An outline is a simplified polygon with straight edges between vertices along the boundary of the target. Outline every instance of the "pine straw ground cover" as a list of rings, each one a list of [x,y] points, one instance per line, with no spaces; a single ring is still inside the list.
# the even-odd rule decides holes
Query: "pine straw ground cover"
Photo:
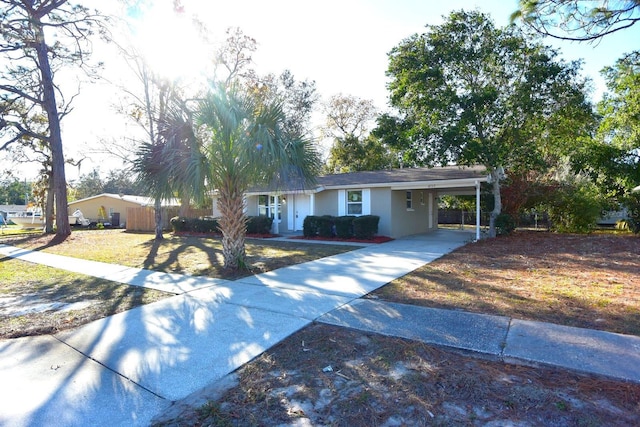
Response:
[[[432,425],[455,426],[640,426],[640,385],[574,373],[558,369],[509,365],[496,360],[486,360],[406,340],[370,334],[313,323],[234,372],[236,384],[219,390],[213,389],[178,404],[156,422],[163,426],[269,426],[273,425],[406,426]],[[385,286],[369,297],[427,306],[466,310],[640,335],[640,267],[638,261],[640,238],[627,235],[566,235],[518,232],[511,236],[470,244]]]
[[[466,246],[393,282],[374,293],[375,297],[394,302],[507,316],[520,319],[534,320],[640,336],[640,237],[627,234],[620,235],[612,234],[572,235],[541,232],[518,232],[506,237],[484,240]]]

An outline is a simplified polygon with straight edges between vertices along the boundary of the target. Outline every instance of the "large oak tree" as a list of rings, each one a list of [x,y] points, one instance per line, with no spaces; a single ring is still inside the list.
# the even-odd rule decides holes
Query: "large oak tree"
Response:
[[[437,164],[484,165],[490,174],[495,205],[490,217],[490,234],[495,236],[495,220],[501,211],[500,184],[505,171],[541,168],[546,166],[548,154],[564,144],[573,143],[580,134],[589,130],[584,127],[592,113],[590,106],[585,100],[583,79],[579,77],[579,64],[559,61],[556,51],[527,39],[513,26],[497,29],[489,18],[480,12],[452,12],[441,25],[428,27],[427,33],[415,35],[403,41],[391,51],[388,71],[392,105],[398,109],[398,117],[386,115],[381,118],[376,133],[386,142],[399,148],[416,164]]]

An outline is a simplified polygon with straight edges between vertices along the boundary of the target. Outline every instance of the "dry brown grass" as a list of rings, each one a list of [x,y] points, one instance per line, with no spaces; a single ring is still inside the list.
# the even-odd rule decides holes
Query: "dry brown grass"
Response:
[[[608,331],[627,334],[640,335],[640,238],[632,235],[599,234],[587,235],[567,235],[538,232],[517,232],[510,236],[485,240],[465,246],[442,258],[392,282],[373,294],[379,298],[391,301],[433,307],[464,310]]]
[[[157,243],[150,234],[133,234],[118,230],[74,231],[71,236],[59,244],[52,245],[53,235],[39,235],[4,237],[0,242],[34,250],[40,250],[61,255],[160,271],[232,279],[332,255],[351,250],[355,247],[328,245],[315,245],[302,242],[281,242],[265,240],[249,240],[246,245],[250,270],[228,271],[222,267],[221,243],[219,239],[213,238],[166,236],[165,240]],[[173,294],[121,284],[0,256],[0,339],[32,335],[48,334],[80,326],[91,321],[172,296]]]
[[[324,245],[315,245],[301,241],[282,242],[265,239],[247,239],[246,244],[247,262],[250,270],[232,271],[224,270],[220,237],[210,237],[176,236],[166,233],[164,241],[154,241],[154,235],[146,233],[129,233],[122,230],[82,230],[74,232],[62,243],[51,245],[52,236],[43,235],[6,241],[7,243],[33,250],[42,250],[52,253],[79,258],[159,271],[231,279],[271,270],[353,250],[354,246]]]

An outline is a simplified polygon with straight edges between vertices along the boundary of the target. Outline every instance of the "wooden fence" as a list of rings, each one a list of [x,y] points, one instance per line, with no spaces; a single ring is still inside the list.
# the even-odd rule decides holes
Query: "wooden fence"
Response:
[[[127,208],[127,216],[126,227],[127,231],[155,231],[155,210],[151,207],[141,207],[139,208]],[[177,207],[172,207],[168,208],[163,208],[161,215],[163,229],[167,230],[172,229],[169,222],[171,218],[178,216],[179,208]],[[190,209],[185,216],[188,217],[198,217],[211,215],[212,211],[209,209]]]

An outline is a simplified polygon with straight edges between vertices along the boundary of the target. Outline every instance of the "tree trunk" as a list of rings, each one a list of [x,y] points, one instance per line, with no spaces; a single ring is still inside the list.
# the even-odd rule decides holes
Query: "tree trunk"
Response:
[[[502,168],[499,167],[491,171],[490,178],[491,176],[492,191],[494,198],[494,208],[490,215],[490,220],[489,237],[496,237],[496,230],[495,223],[497,218],[501,212],[502,206],[500,190],[500,182],[503,178]]]
[[[186,217],[189,213],[190,209],[190,196],[183,191],[183,193],[181,196],[181,203],[179,209],[178,216],[182,217]]]
[[[163,232],[162,215],[162,200],[158,196],[155,200],[154,205],[155,232],[155,241],[164,240]]]
[[[54,229],[53,225],[54,209],[55,195],[54,197],[53,179],[50,173],[47,182],[47,188],[45,204],[44,210],[45,214],[45,233],[53,233]]]
[[[42,25],[37,17],[35,26],[37,32],[35,45],[42,82],[43,109],[46,111],[49,128],[49,146],[51,151],[53,187],[55,202],[56,228],[56,235],[64,239],[71,234],[70,224],[68,218],[67,191],[64,165],[65,163],[63,151],[59,116],[57,108],[53,78],[48,56],[48,50]]]
[[[224,262],[224,268],[236,270],[246,268],[245,238],[246,234],[246,219],[244,212],[243,193],[237,189],[233,188],[233,185],[229,185],[225,188],[221,188],[218,200],[218,205],[221,215],[219,222],[219,228],[222,234],[222,247]]]

